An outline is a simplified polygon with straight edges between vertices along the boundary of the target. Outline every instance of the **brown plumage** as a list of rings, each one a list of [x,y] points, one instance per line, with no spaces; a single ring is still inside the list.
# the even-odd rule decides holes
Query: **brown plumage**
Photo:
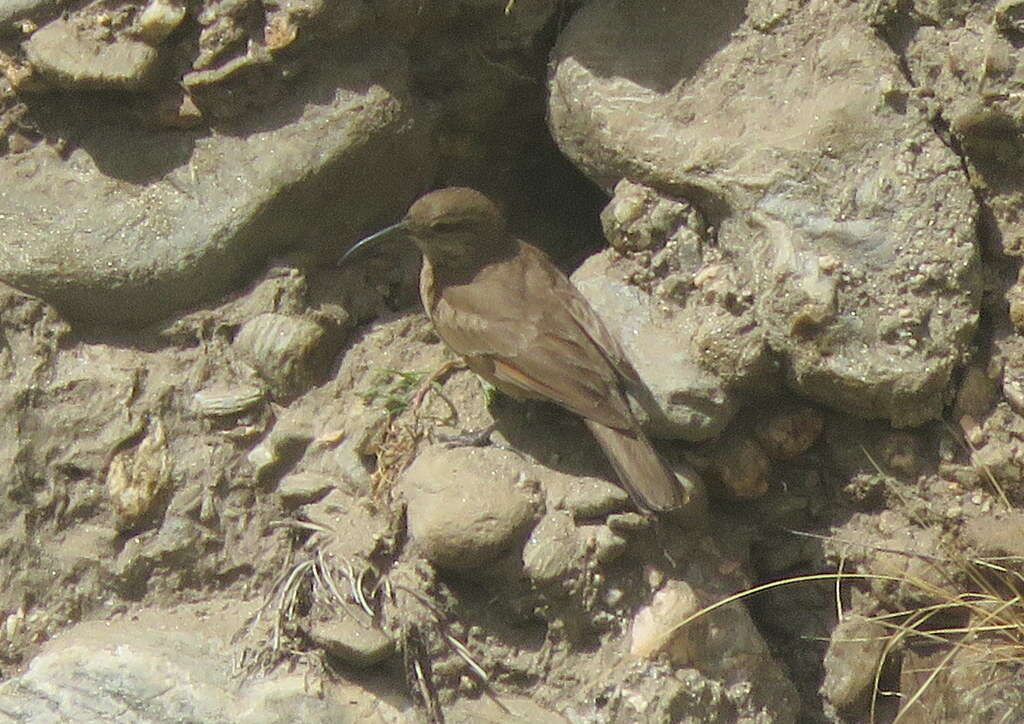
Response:
[[[362,241],[359,246],[393,232],[405,232],[423,252],[420,291],[424,307],[438,334],[475,372],[509,396],[552,401],[581,416],[613,465],[622,484],[641,510],[659,512],[679,508],[686,500],[677,479],[650,444],[629,407],[626,390],[642,385],[619,345],[578,290],[540,250],[508,234],[500,210],[483,195],[469,188],[447,188],[427,194],[414,203],[402,222]]]

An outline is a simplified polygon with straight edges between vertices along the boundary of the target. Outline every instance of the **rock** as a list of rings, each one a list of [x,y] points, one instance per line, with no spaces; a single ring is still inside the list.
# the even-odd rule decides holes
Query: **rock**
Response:
[[[836,626],[832,633],[829,646],[824,659],[825,678],[820,691],[836,709],[841,710],[851,707],[866,697],[873,686],[882,655],[885,649],[888,635],[887,629],[879,623],[858,615],[851,615]]]
[[[586,549],[592,551],[593,559],[599,563],[606,565],[614,562],[623,556],[628,548],[628,541],[610,526],[590,524],[582,527]]]
[[[692,664],[694,656],[692,636],[689,625],[685,627],[680,625],[703,607],[692,587],[682,581],[669,581],[664,587],[655,593],[650,604],[640,609],[634,616],[630,634],[630,655],[639,658],[652,658],[664,653],[675,667],[684,667]],[[698,628],[702,623],[692,622],[692,628]]]
[[[313,473],[294,473],[284,477],[279,484],[277,491],[285,507],[293,508],[304,504],[317,502],[335,487],[334,481],[329,477]]]
[[[608,189],[625,177],[665,194],[682,188],[715,229],[720,254],[747,277],[760,334],[784,363],[790,386],[831,408],[907,426],[938,417],[951,395],[953,374],[964,359],[977,324],[981,286],[975,243],[977,204],[957,156],[935,133],[929,109],[906,100],[912,92],[892,51],[861,21],[858,7],[811,4],[787,6],[786,21],[768,33],[738,31],[746,2],[718,3],[695,20],[692,8],[646,0],[626,6],[613,0],[597,0],[578,11],[558,39],[549,82],[549,121],[558,146],[589,176]],[[649,40],[639,45],[631,41],[639,33]],[[679,328],[693,330],[695,323],[677,322]],[[686,316],[701,316],[695,304]]]
[[[425,186],[433,154],[426,134],[432,122],[415,109],[408,93],[405,57],[393,48],[378,48],[364,57],[324,54],[318,67],[290,84],[290,96],[275,103],[254,127],[216,134],[139,128],[121,120],[111,126],[87,117],[81,108],[54,109],[53,123],[67,126],[77,142],[64,160],[43,143],[23,153],[0,157],[0,213],[5,220],[0,233],[0,279],[48,300],[73,319],[107,323],[143,323],[210,299],[240,284],[273,250],[301,246],[324,255],[406,208],[410,199]]]
[[[71,720],[85,722],[100,722],[106,720],[167,722],[184,720],[214,722],[229,722],[224,710],[233,698],[227,694],[231,680],[221,671],[215,671],[208,650],[201,653],[202,641],[155,631],[127,639],[116,639],[104,630],[104,624],[83,625],[62,638],[33,660],[25,674],[4,684],[0,689],[0,719],[11,722],[20,721]]]
[[[965,541],[974,553],[981,556],[994,558],[1024,556],[1024,513],[1017,511],[1009,511],[970,518],[965,521],[962,532]]]
[[[699,352],[690,342],[694,337],[692,326],[682,317],[664,314],[652,297],[618,277],[611,268],[611,258],[607,252],[590,257],[573,275],[573,282],[620,342],[650,393],[650,400],[641,399],[634,409],[640,417],[647,416],[651,434],[658,437],[699,441],[714,436],[726,426],[737,407],[736,399],[724,388],[722,380],[704,369],[698,362]]]
[[[714,442],[710,450],[710,468],[729,496],[735,499],[748,500],[762,497],[769,489],[768,476],[771,466],[770,460],[760,445],[753,439],[733,431]]]
[[[784,404],[777,407],[772,407],[766,417],[758,421],[754,429],[755,436],[768,456],[776,460],[788,460],[798,457],[813,445],[820,435],[824,425],[824,416],[818,409],[806,405]]]
[[[206,417],[233,417],[241,414],[263,402],[266,395],[264,390],[260,386],[241,383],[234,384],[214,384],[195,393],[192,398],[193,408],[197,414]]]
[[[394,650],[394,641],[387,634],[372,625],[370,621],[356,620],[352,615],[342,614],[334,619],[314,621],[309,630],[309,637],[330,655],[343,662],[360,668],[364,668],[378,663],[392,654]]]
[[[621,487],[605,480],[589,477],[582,478],[565,475],[553,474],[545,478],[545,487],[548,510],[566,510],[577,520],[597,519],[611,513],[629,508],[629,496]]]
[[[601,214],[602,226],[606,237],[612,246],[622,252],[649,250],[665,246],[674,235],[689,232],[694,238],[685,246],[691,253],[687,255],[688,266],[695,271],[701,264],[699,244],[707,232],[707,227],[699,213],[689,202],[665,196],[643,185],[624,179],[615,186],[613,197]]]
[[[908,72],[922,95],[947,122],[962,151],[970,182],[985,206],[980,228],[982,243],[997,256],[1007,254],[1016,257],[1024,255],[1024,217],[1019,213],[1023,191],[1021,149],[1024,139],[1019,122],[1024,106],[1018,90],[1024,82],[1024,65],[1019,62],[1021,4],[1015,0],[993,4],[968,5],[960,21],[929,27],[924,23],[914,31],[905,53]],[[1008,293],[1012,321],[1021,321],[1019,281]],[[983,82],[978,84],[965,69],[978,69]]]
[[[1024,331],[1024,267],[1018,273],[1017,279],[1011,288],[1007,290],[1006,297],[1009,308],[1009,318],[1014,328],[1019,332]]]
[[[89,724],[114,721],[130,723],[169,724],[186,721],[214,724],[281,724],[298,721],[320,724],[351,718],[356,721],[374,709],[389,717],[398,717],[400,712],[384,700],[373,704],[370,693],[350,684],[318,695],[308,690],[308,680],[302,673],[241,682],[232,675],[229,636],[243,620],[227,603],[211,609],[181,605],[173,609],[150,609],[139,612],[129,620],[82,623],[46,645],[25,672],[0,684],[0,722],[74,721]]]
[[[254,469],[257,479],[263,483],[271,481],[299,459],[314,437],[310,424],[307,420],[295,419],[295,415],[288,415],[280,419],[263,441],[249,452],[247,459]]]
[[[159,44],[179,26],[186,16],[186,9],[184,4],[170,0],[151,0],[141,12],[137,19],[137,25],[139,37],[151,45]]]
[[[172,469],[165,431],[160,420],[156,417],[146,435],[136,447],[116,453],[108,466],[106,485],[115,516],[115,525],[119,531],[130,530],[152,514],[154,504],[171,483]]]
[[[325,331],[318,323],[305,317],[271,313],[265,313],[247,321],[243,324],[233,342],[233,347],[241,357],[251,363],[268,384],[276,396],[282,397],[298,393],[311,384],[320,364],[324,364],[323,345]]]
[[[88,22],[75,23],[75,15],[57,18],[35,32],[23,45],[27,59],[39,74],[53,87],[66,90],[137,90],[146,84],[153,71],[158,56],[156,50],[146,43],[118,35],[111,41],[102,36],[105,29],[96,26],[92,28]]]
[[[592,524],[577,525],[567,511],[553,510],[548,512],[534,528],[524,546],[522,555],[523,571],[536,587],[561,583],[570,584],[585,570],[595,562],[602,565],[610,564],[622,557],[628,548],[628,539],[608,525]],[[636,532],[631,530],[626,535]]]
[[[1005,370],[1003,377],[1002,391],[1007,403],[1017,414],[1024,415],[1024,377],[1021,370],[1015,368],[1011,370]]]
[[[978,419],[982,418],[989,412],[996,401],[999,386],[996,380],[992,378],[986,365],[974,364],[968,367],[965,372],[956,396],[953,415],[955,420],[967,414]]]
[[[647,529],[651,527],[651,521],[645,516],[639,513],[633,512],[626,512],[608,516],[607,521],[607,525],[612,531],[621,535],[628,536]]]
[[[422,452],[400,478],[399,485],[406,498],[409,533],[423,556],[439,568],[456,569],[472,569],[484,566],[521,541],[535,518],[538,507],[535,492],[524,482],[530,468],[514,453],[492,448],[477,449],[463,448],[448,449],[433,447]]]
[[[524,571],[530,580],[539,585],[555,583],[570,577],[571,573],[580,566],[580,561],[585,551],[585,542],[568,513],[556,510],[547,514],[532,531],[523,549],[523,557]]]

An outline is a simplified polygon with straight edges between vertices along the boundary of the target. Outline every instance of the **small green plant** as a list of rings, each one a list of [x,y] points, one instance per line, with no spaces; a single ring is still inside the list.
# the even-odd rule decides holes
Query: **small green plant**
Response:
[[[406,411],[412,403],[427,373],[416,371],[404,371],[385,368],[377,372],[371,380],[370,387],[359,395],[366,405],[378,406],[394,417]]]

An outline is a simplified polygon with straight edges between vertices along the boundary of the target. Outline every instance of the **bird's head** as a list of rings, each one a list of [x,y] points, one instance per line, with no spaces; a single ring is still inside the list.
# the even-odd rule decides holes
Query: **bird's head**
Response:
[[[419,198],[410,208],[403,220],[358,242],[345,253],[339,262],[344,263],[355,251],[385,239],[400,236],[412,239],[427,259],[435,266],[455,267],[474,266],[482,261],[498,257],[513,248],[512,238],[507,234],[504,218],[497,205],[484,195],[472,189],[463,187],[451,187],[431,192]]]

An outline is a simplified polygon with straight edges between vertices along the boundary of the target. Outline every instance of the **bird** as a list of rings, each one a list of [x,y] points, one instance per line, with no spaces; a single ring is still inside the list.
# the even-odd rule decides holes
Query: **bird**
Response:
[[[614,468],[620,483],[640,511],[649,515],[683,508],[688,499],[678,479],[652,445],[630,407],[629,392],[644,385],[620,345],[579,290],[541,250],[509,233],[503,213],[492,200],[472,187],[447,187],[427,193],[415,201],[402,220],[356,243],[338,260],[341,265],[361,249],[399,235],[412,240],[422,253],[419,291],[425,311],[440,339],[466,363],[467,367],[500,391],[514,398],[550,401],[581,417]]]

